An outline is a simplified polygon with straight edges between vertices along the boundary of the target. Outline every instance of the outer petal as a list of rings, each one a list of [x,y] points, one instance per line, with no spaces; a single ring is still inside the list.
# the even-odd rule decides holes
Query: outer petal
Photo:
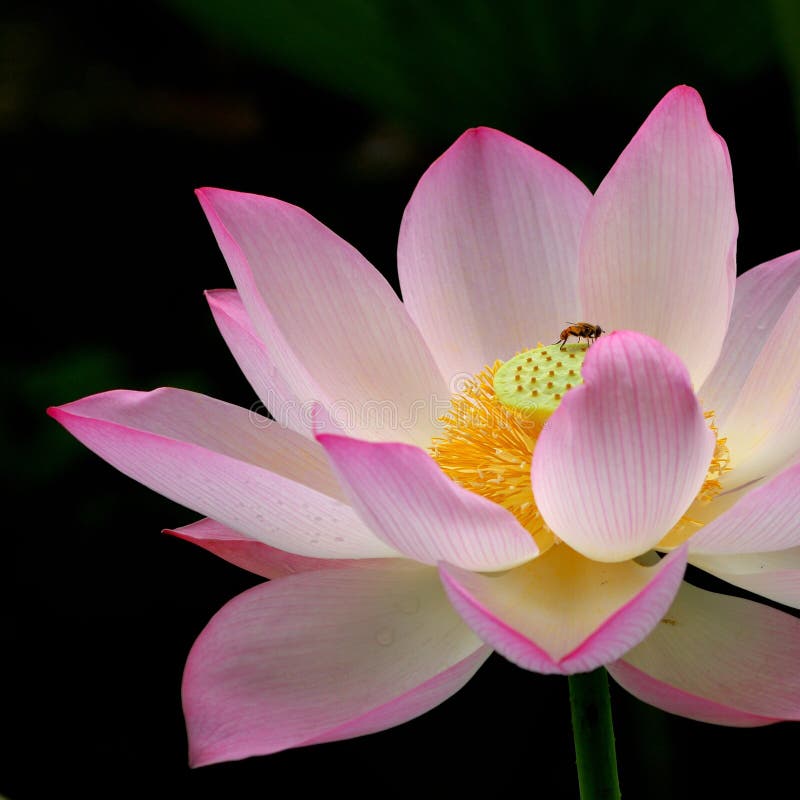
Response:
[[[163,532],[194,543],[237,566],[266,578],[273,579],[301,572],[349,567],[372,568],[383,560],[369,559],[314,558],[284,551],[244,535],[211,519],[206,518],[192,524],[175,529],[168,529]]]
[[[646,336],[631,332],[617,332],[600,339],[587,354],[582,370],[584,383],[569,391],[545,427],[537,443],[532,460],[532,483],[538,509],[554,532],[576,550],[597,561],[619,561],[632,558],[653,547],[679,519],[698,492],[707,471],[715,441],[693,393],[685,367],[668,349]]]
[[[239,408],[198,394],[172,389],[162,389],[151,392],[113,391],[89,397],[48,411],[73,435],[116,468],[176,502],[210,516],[228,526],[272,546],[304,555],[339,558],[392,556],[397,553],[375,538],[341,497],[339,485],[317,443]]]
[[[392,439],[404,438],[427,444],[434,431],[434,419],[427,411],[429,399],[449,396],[443,378],[418,330],[388,283],[357,251],[301,209],[274,199],[213,189],[201,189],[197,193],[230,268],[252,323],[267,345],[276,368],[301,402],[318,400],[328,408],[346,403],[339,411],[347,420],[348,430],[364,432],[375,438]]]
[[[800,464],[796,464],[773,478],[768,482],[749,491],[731,508],[707,524],[690,539],[690,548],[693,554],[755,553],[763,551],[776,551],[800,546]]]
[[[443,560],[468,569],[491,571],[505,569],[533,558],[539,552],[533,539],[512,514],[500,506],[463,488],[445,476],[430,456],[419,448],[406,444],[374,443],[323,432],[316,437],[326,450],[341,481],[347,488],[354,506],[378,537],[410,558],[431,565]]]
[[[302,573],[255,587],[229,602],[210,622],[193,647],[185,670],[183,691],[192,765],[196,766],[273,752],[301,745],[359,735],[399,724],[437,705],[460,688],[490,653],[454,613],[439,585],[435,570],[406,562],[387,562],[373,569],[342,569]]]
[[[781,720],[774,718],[751,714],[693,694],[661,681],[640,670],[623,660],[606,666],[609,673],[622,687],[642,701],[668,712],[704,722],[735,727],[752,727],[768,725]]]
[[[552,548],[539,558],[502,575],[490,576],[470,572],[445,564],[440,567],[442,580],[453,605],[475,632],[496,650],[521,667],[539,672],[566,674],[588,671],[618,658],[640,642],[656,626],[674,598],[682,579],[686,563],[686,547],[675,551],[652,567],[644,567],[632,561],[610,564],[590,561],[563,545]]]
[[[698,720],[734,725],[752,725],[800,718],[800,620],[758,603],[708,592],[684,583],[667,617],[646,640],[625,656],[623,661],[608,667],[613,677],[637,697],[662,709]]]
[[[691,557],[691,562],[696,566],[731,584],[780,603],[796,608],[800,608],[800,546],[785,550],[757,553],[726,555],[699,555]]]
[[[565,168],[523,143],[492,129],[478,128],[466,132],[422,177],[406,210],[401,228],[398,252],[399,274],[404,302],[434,351],[445,378],[452,379],[465,372],[472,374],[498,358],[505,359],[524,347],[551,340],[566,320],[578,318],[577,259],[580,231],[591,197],[585,186]]]
[[[731,472],[727,475],[726,486],[732,487],[739,486],[774,472],[797,457],[800,452],[800,341],[800,291],[796,291],[778,319],[757,358],[726,420],[724,434],[727,438],[731,456]]]
[[[309,403],[304,407],[277,369],[264,343],[254,328],[239,295],[236,290],[216,290],[206,292],[206,297],[218,327],[242,371],[260,399],[275,419],[282,425],[305,435],[311,437],[311,408]]]
[[[680,356],[687,365],[695,386],[700,386],[716,362],[727,329],[735,278],[735,246],[738,229],[730,164],[726,144],[709,126],[702,101],[696,90],[683,86],[671,90],[652,112],[599,187],[592,202],[583,231],[580,252],[581,297],[586,319],[609,329],[620,328],[635,329],[655,337]]]
[[[722,431],[726,431],[729,414],[767,341],[791,299],[800,288],[800,251],[795,251],[760,265],[746,272],[737,279],[736,288],[730,323],[718,362],[698,393],[705,408],[714,410],[716,420]]]

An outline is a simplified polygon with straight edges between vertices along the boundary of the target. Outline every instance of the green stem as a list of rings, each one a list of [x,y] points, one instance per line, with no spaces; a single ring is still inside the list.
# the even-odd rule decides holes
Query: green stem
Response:
[[[617,800],[621,797],[619,784],[607,673],[602,667],[588,673],[569,675],[569,687],[574,739],[581,800]]]

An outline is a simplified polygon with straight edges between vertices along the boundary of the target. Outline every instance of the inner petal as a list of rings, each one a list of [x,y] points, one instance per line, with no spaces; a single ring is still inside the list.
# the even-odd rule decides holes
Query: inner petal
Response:
[[[542,553],[559,541],[538,510],[532,490],[530,474],[532,457],[540,433],[566,392],[582,383],[581,370],[588,347],[587,343],[561,343],[524,350],[505,362],[495,361],[466,382],[460,392],[452,397],[449,411],[441,418],[443,433],[432,440],[430,452],[446,475],[464,487],[499,504],[511,512],[530,533]],[[719,437],[712,410],[704,414],[718,440],[705,479],[695,500],[682,518],[665,536],[659,546],[671,549],[685,542],[703,525],[711,510],[712,501],[722,490],[720,476],[729,470],[730,458],[725,438]]]

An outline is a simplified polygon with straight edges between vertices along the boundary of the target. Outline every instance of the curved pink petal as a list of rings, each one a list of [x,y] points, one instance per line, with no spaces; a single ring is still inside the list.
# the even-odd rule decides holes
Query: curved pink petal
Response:
[[[538,549],[533,539],[512,514],[499,505],[469,491],[449,479],[426,452],[412,445],[372,442],[321,432],[316,437],[325,449],[343,485],[347,487],[352,504],[379,538],[408,557],[427,564],[435,564],[443,560],[468,569],[489,571],[509,568],[535,557]]]
[[[766,725],[780,721],[779,719],[750,714],[687,692],[656,679],[627,663],[623,659],[606,666],[609,673],[623,688],[642,701],[668,712],[707,723],[737,727],[753,727]]]
[[[641,334],[623,330],[604,337],[591,347],[582,367],[583,384],[570,390],[543,429],[532,457],[532,484],[537,507],[556,535],[587,557],[602,561],[621,561],[638,555],[653,547],[679,519],[701,488],[716,442],[704,419],[682,362],[661,344]]]
[[[800,545],[790,549],[757,553],[725,555],[692,555],[690,560],[692,564],[729,583],[772,600],[794,608],[800,608]]]
[[[176,529],[166,529],[164,532],[196,544],[223,559],[239,567],[266,578],[273,579],[301,572],[349,567],[372,568],[376,563],[377,559],[315,558],[284,551],[242,534],[211,519],[207,518]]]
[[[751,717],[762,717],[764,722],[800,719],[800,620],[759,603],[705,591],[684,583],[665,619],[645,640],[625,656],[621,670],[618,663],[609,667],[610,673],[636,696],[665,710],[692,718],[728,724],[761,724]],[[630,682],[624,664],[650,677],[652,686],[637,682],[633,672]],[[731,719],[709,717],[709,711],[720,714],[720,707],[730,710]],[[696,709],[685,695],[701,698],[702,702]]]
[[[442,580],[451,602],[467,623],[482,639],[507,658],[523,668],[543,673],[569,674],[588,671],[617,659],[645,638],[669,608],[681,582],[686,564],[686,547],[675,551],[652,567],[645,567],[631,561],[610,564],[592,561],[561,544],[531,562],[501,575],[482,575],[444,564],[439,567]]]
[[[400,301],[383,277],[353,248],[300,208],[271,198],[214,189],[200,189],[197,194],[232,273],[250,320],[269,350],[276,369],[301,402],[319,401],[328,409],[346,404],[339,412],[346,418],[348,430],[376,438],[415,441],[427,446],[435,430],[435,419],[427,412],[431,398],[449,397],[447,388],[425,342]]]
[[[265,418],[203,395],[174,389],[160,389],[152,392],[114,391],[88,397],[48,411],[80,441],[119,470],[174,501],[274,547],[304,555],[333,558],[394,556],[398,554],[372,535],[341,497],[341,490],[319,445]]]
[[[690,549],[693,554],[725,554],[783,550],[800,545],[800,463],[785,470],[764,484],[750,490],[732,507],[699,530],[689,541]]]
[[[710,128],[701,98],[695,90],[683,85],[670,91],[654,109],[599,187],[590,206],[581,240],[580,255],[581,296],[584,318],[609,330],[623,328],[641,331],[658,339],[679,356],[688,367],[695,386],[700,386],[715,364],[726,333],[735,283],[735,248],[738,229],[729,156],[724,141]]]
[[[397,698],[311,740],[306,744],[313,744],[343,740],[378,732],[407,722],[430,710],[460,690],[473,676],[491,654],[491,648],[483,646],[445,670]]]
[[[274,752],[302,745],[360,735],[396,725],[433,707],[458,690],[490,653],[451,609],[434,570],[407,562],[384,562],[372,569],[341,569],[306,572],[258,586],[233,599],[211,620],[194,645],[187,662],[183,686],[184,708],[189,736],[191,763],[195,766]]]
[[[736,487],[773,473],[800,455],[800,323],[800,291],[796,291],[783,310],[762,347],[726,419],[722,434],[726,436],[731,459],[731,471],[726,478],[725,487]]]
[[[264,343],[254,328],[239,295],[236,290],[215,290],[206,292],[206,297],[217,325],[222,335],[243,373],[270,414],[282,425],[311,438],[310,404],[304,407],[277,369]]]
[[[705,381],[698,393],[704,408],[714,410],[717,423],[724,434],[729,415],[757,359],[790,300],[800,289],[800,251],[795,251],[750,269],[736,280],[736,288],[730,322],[721,353],[715,368]]]
[[[577,282],[577,260],[580,231],[592,194],[565,168],[525,144],[490,128],[478,128],[467,131],[428,169],[417,186],[403,217],[398,248],[398,269],[404,302],[430,345],[446,378],[450,381],[542,341],[551,341],[564,326],[564,320],[580,318]]]

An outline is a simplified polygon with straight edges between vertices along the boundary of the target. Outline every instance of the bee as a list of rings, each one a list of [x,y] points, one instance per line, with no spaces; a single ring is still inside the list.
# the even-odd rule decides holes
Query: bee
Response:
[[[568,323],[568,327],[561,331],[559,341],[552,343],[557,345],[560,341],[560,350],[563,350],[566,343],[570,336],[576,336],[579,342],[581,338],[585,338],[589,344],[598,338],[605,332],[599,325],[583,322],[576,323]]]

